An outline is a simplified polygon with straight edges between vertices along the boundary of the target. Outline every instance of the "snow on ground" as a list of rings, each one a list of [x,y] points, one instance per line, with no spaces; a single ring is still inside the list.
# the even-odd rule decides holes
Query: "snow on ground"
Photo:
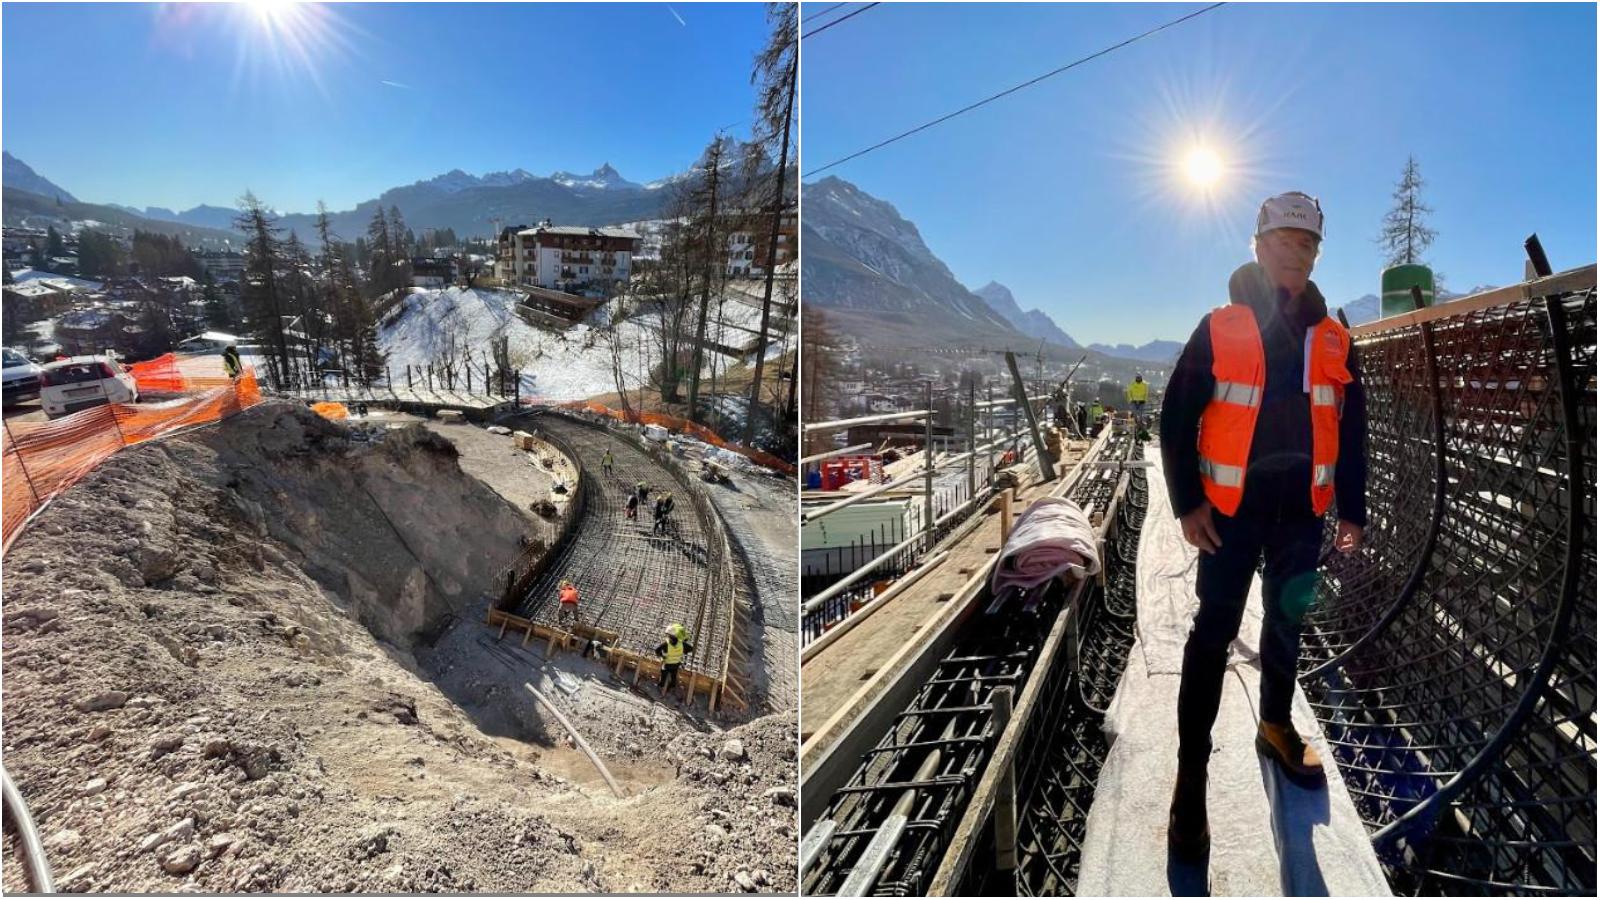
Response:
[[[616,391],[609,340],[603,326],[610,307],[602,307],[589,320],[562,331],[530,324],[515,313],[520,293],[506,290],[449,288],[441,290],[415,290],[379,326],[378,339],[392,373],[439,362],[448,356],[451,342],[470,348],[476,361],[487,356],[493,339],[506,336],[513,364],[524,373],[523,393],[547,401],[564,402]],[[646,373],[640,347],[651,358],[653,316],[641,315],[618,326],[617,337],[623,344],[622,361],[628,389],[636,389]],[[725,329],[719,340],[729,344],[744,344],[750,336],[732,326],[758,329],[761,310],[736,301],[722,304]],[[707,326],[713,340],[718,340],[715,317]],[[729,360],[717,358],[718,370],[726,369]],[[709,375],[713,355],[707,355],[705,374]]]
[[[415,291],[379,326],[378,339],[391,371],[437,363],[447,356],[452,340],[470,349],[476,361],[488,356],[492,340],[505,336],[513,364],[523,372],[523,394],[550,401],[576,400],[616,390],[611,352],[603,331],[592,322],[576,325],[563,332],[531,325],[515,313],[519,293],[505,290],[448,288]],[[647,331],[640,323],[629,321],[617,329],[624,345],[623,364],[634,387],[640,371],[639,346]]]

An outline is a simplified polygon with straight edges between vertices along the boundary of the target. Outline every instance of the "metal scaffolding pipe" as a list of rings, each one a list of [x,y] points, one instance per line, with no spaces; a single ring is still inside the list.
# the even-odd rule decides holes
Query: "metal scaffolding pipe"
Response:
[[[801,424],[805,433],[816,431],[833,431],[858,425],[877,424],[917,420],[932,415],[931,409],[918,410],[865,416],[850,419]]]

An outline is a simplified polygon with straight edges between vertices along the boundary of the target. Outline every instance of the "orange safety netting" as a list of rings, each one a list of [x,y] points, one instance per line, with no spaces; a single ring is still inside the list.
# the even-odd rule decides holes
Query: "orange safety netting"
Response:
[[[236,382],[222,377],[223,385],[204,388],[191,396],[161,403],[111,404],[93,407],[51,422],[8,423],[0,439],[0,451],[3,455],[3,540],[0,549],[8,548],[34,511],[92,471],[100,462],[121,449],[191,426],[218,421],[262,401],[254,373],[247,370]],[[163,392],[159,385],[185,384],[191,390],[209,380],[208,376],[190,377],[174,366],[164,371],[155,359],[134,372],[142,394]]]
[[[319,415],[327,419],[335,421],[347,419],[349,414],[347,408],[344,404],[336,402],[319,402],[311,405],[311,409]]]
[[[742,446],[726,440],[705,426],[678,417],[652,412],[634,412],[631,416],[594,401],[574,401],[562,405],[563,408],[579,409],[618,420],[650,425],[656,425],[678,433],[684,433],[717,447],[737,453],[763,466],[791,475],[795,474],[796,467],[767,452]]]

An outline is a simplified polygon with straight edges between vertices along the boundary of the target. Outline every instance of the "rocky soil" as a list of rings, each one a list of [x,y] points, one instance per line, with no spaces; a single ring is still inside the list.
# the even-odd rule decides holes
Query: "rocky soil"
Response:
[[[791,714],[758,720],[724,733],[673,730],[667,721],[631,732],[636,754],[611,759],[631,796],[615,800],[542,720],[496,730],[464,710],[412,653],[482,613],[482,576],[515,552],[528,520],[460,468],[453,446],[419,427],[391,432],[378,444],[349,440],[350,431],[290,404],[268,403],[214,426],[119,453],[45,510],[5,555],[3,740],[5,764],[39,820],[59,887],[74,891],[487,891],[491,892],[795,890],[795,729]],[[7,834],[4,888],[21,891],[25,878]],[[600,747],[619,745],[630,733],[621,728]]]

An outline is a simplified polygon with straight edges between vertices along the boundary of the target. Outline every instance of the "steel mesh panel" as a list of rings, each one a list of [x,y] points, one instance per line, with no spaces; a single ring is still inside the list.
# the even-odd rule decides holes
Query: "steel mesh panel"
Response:
[[[1301,678],[1360,814],[1367,821],[1396,891],[1407,893],[1594,893],[1595,884],[1595,594],[1594,511],[1595,355],[1593,288],[1561,299],[1520,299],[1362,338],[1371,427],[1368,548],[1352,558],[1329,558],[1317,606],[1307,620]]]

